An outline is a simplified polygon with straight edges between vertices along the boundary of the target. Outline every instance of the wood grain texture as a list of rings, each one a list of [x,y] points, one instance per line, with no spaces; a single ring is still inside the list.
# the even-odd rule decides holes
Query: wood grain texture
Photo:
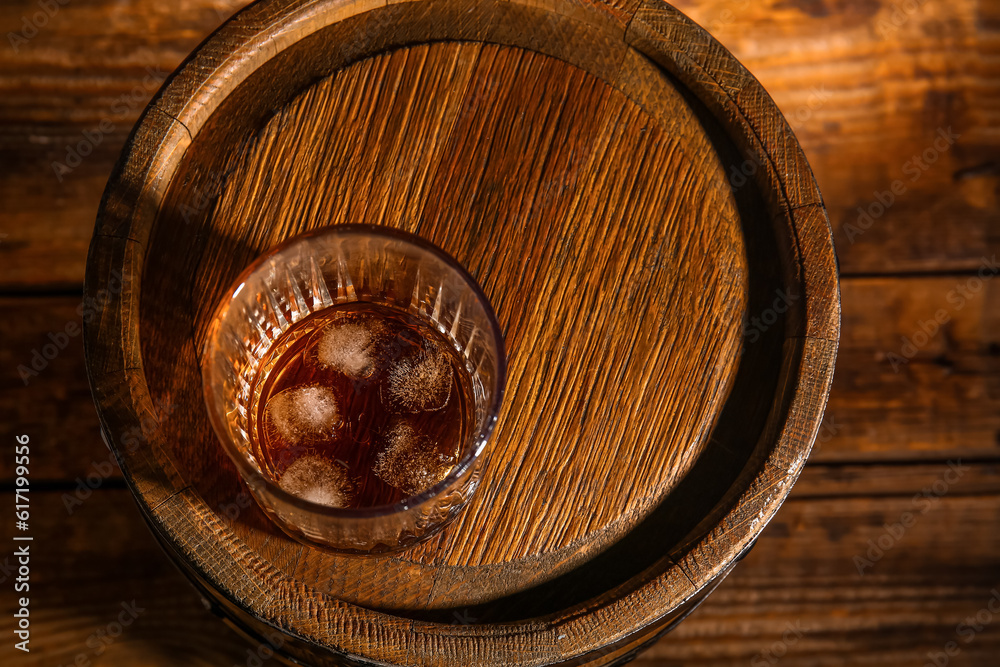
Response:
[[[813,178],[791,131],[753,78],[706,34],[667,6],[647,2],[629,22],[586,5],[468,4],[430,0],[373,8],[351,3],[262,2],[238,16],[194,55],[149,106],[108,184],[91,250],[85,294],[93,297],[118,266],[129,279],[109,309],[88,325],[88,364],[104,429],[111,433],[143,420],[144,446],[116,451],[152,527],[190,575],[240,624],[278,624],[299,637],[289,653],[327,665],[346,658],[388,663],[607,664],[631,654],[680,617],[721,579],[777,510],[804,464],[829,392],[839,326],[839,302],[831,237]],[[197,358],[216,299],[249,260],[293,233],[336,222],[382,223],[417,231],[455,255],[482,282],[506,332],[511,369],[507,403],[482,491],[449,531],[402,555],[361,560],[336,557],[287,541],[251,506],[239,504],[240,483],[213,443],[199,405]],[[756,347],[741,346],[741,321],[783,287],[796,295]],[[759,179],[741,192],[726,175],[740,155],[760,161]],[[484,621],[456,631],[440,618],[461,604],[484,609]],[[666,525],[656,544],[635,552],[636,541]]]
[[[997,589],[996,523],[998,508],[996,466],[971,468],[942,494],[916,497],[948,473],[948,465],[930,464],[922,466],[865,467],[859,474],[840,477],[844,469],[820,466],[807,468],[777,518],[767,527],[756,547],[711,598],[674,631],[633,663],[642,666],[767,664],[810,665],[863,664],[925,665],[952,640],[962,652],[952,658],[953,664],[988,665],[996,659],[1000,632],[993,621],[970,635],[964,621],[986,607]],[[880,541],[890,548],[872,552],[873,564],[860,575],[854,557],[866,558],[871,544]],[[884,526],[898,523],[907,511],[916,518],[897,540]],[[873,498],[873,485],[883,489]]]
[[[747,178],[739,182],[730,175],[729,182],[735,191],[755,182],[770,216],[785,223],[774,225],[783,271],[805,270],[804,275],[786,275],[785,280],[801,286],[807,298],[790,305],[792,326],[802,322],[791,334],[835,340],[839,328],[839,299],[837,295],[835,257],[822,200],[804,155],[790,127],[756,79],[707,33],[696,29],[691,20],[666,3],[654,1],[641,4],[629,28],[625,41],[676,76],[703,101],[723,131],[734,138],[742,161],[726,167],[735,167],[739,175],[748,164]],[[838,303],[835,309],[818,305]]]
[[[715,34],[764,84],[788,118],[814,170],[834,222],[841,265],[848,273],[883,274],[885,280],[844,279],[844,338],[827,418],[811,459],[853,463],[806,467],[790,498],[750,554],[700,609],[634,663],[645,666],[770,664],[764,654],[797,621],[809,630],[775,664],[923,664],[952,639],[961,620],[983,608],[995,583],[996,563],[977,547],[995,535],[996,506],[969,498],[996,495],[990,464],[977,464],[937,507],[965,503],[945,521],[922,519],[879,567],[861,579],[843,567],[860,545],[836,537],[854,523],[868,526],[853,538],[878,538],[878,523],[894,521],[912,496],[937,478],[939,463],[952,458],[995,459],[998,406],[990,317],[997,310],[966,308],[955,314],[962,337],[941,343],[897,375],[880,354],[898,348],[950,289],[996,250],[996,156],[997,18],[994,4],[970,1],[923,3],[901,30],[882,38],[877,20],[890,16],[896,0],[865,2],[730,2],[723,0],[678,0],[678,6]],[[124,3],[96,0],[62,5],[58,16],[20,52],[0,47],[0,191],[0,288],[8,291],[0,317],[4,389],[0,394],[0,433],[29,432],[33,438],[32,471],[44,479],[72,481],[106,456],[90,400],[72,398],[87,387],[80,351],[65,350],[29,388],[24,388],[14,369],[72,316],[78,303],[86,252],[102,188],[144,100],[127,114],[112,114],[117,129],[61,184],[50,165],[65,158],[65,147],[96,126],[119,97],[142,83],[147,65],[169,71],[217,25],[234,2],[186,0],[163,7],[143,0]],[[173,664],[178,650],[190,664],[246,664],[251,643],[239,648],[222,623],[202,614],[196,598],[183,598],[186,580],[166,564],[136,512],[129,521],[113,521],[131,501],[123,490],[114,490],[97,511],[66,518],[60,501],[46,503],[41,538],[50,546],[39,573],[69,573],[54,603],[40,602],[35,654],[11,656],[9,643],[0,647],[0,662],[17,665],[66,664],[112,616],[95,617],[94,610],[110,612],[127,596],[164,599],[153,627],[135,626],[95,662],[104,665]],[[903,173],[904,163],[924,148],[938,127],[950,123],[963,133],[957,153],[939,161],[867,231],[850,243],[843,227]],[[993,666],[998,650],[993,622],[950,663]],[[0,24],[11,30],[39,7],[31,0],[0,4]],[[830,506],[846,496],[857,501],[832,524]],[[445,621],[460,624],[472,613],[461,609]],[[935,277],[899,277],[899,271],[942,274]],[[982,526],[954,538],[952,526]],[[12,481],[8,457],[3,457],[3,482]],[[798,509],[804,498],[821,502],[807,511]],[[106,484],[88,502],[99,503]],[[640,92],[626,93],[640,105]],[[830,530],[802,530],[814,524]]]
[[[15,650],[11,641],[0,647],[0,659],[7,665],[46,665],[101,664],[217,666],[223,664],[245,664],[247,642],[212,615],[151,538],[127,490],[98,489],[68,516],[63,499],[64,491],[31,490],[33,541],[29,544],[31,573],[29,596],[32,602],[30,654]],[[0,603],[5,617],[0,628],[13,635],[12,615],[16,611],[17,596],[7,594]],[[17,560],[8,553],[0,561],[1,578],[11,589],[14,575],[9,568]],[[13,514],[1,523],[5,535],[13,534]]]
[[[1000,451],[1000,432],[995,421],[1000,385],[997,378],[1000,285],[995,278],[960,275],[947,277],[891,279],[878,278],[843,281],[845,329],[837,376],[828,409],[825,442],[814,456],[817,461],[924,458],[939,459],[952,455],[973,458],[995,458]],[[947,414],[946,427],[939,416]]]
[[[997,5],[986,2],[921,3],[903,6],[895,2],[730,2],[726,0],[679,0],[675,4],[733,51],[771,94],[791,124],[816,175],[832,221],[841,266],[845,273],[866,273],[975,270],[982,258],[998,251],[997,228],[1000,138],[996,132],[1000,111],[997,81],[1000,75],[1000,35]],[[948,128],[958,135],[951,145],[933,145]],[[890,204],[879,213],[879,197]],[[874,211],[866,218],[858,209]]]
[[[970,279],[967,275],[909,278],[847,278],[842,281],[844,330],[829,406],[810,462],[869,462],[923,459],[944,460],[951,456],[979,460],[1000,458],[1000,392],[997,387],[998,284],[991,281],[958,308],[947,297]],[[14,425],[40,436],[39,477],[70,481],[89,472],[93,463],[108,459],[108,451],[101,441],[96,414],[89,396],[79,335],[25,387],[16,370],[20,364],[30,368],[34,352],[50,342],[48,334],[64,331],[71,321],[82,327],[81,297],[8,298],[0,301],[0,338],[6,342],[0,353],[0,366],[8,370],[0,397],[0,418],[5,432],[13,434]],[[903,337],[910,338],[943,307],[951,320],[906,363],[897,362],[895,371],[889,352],[902,356]],[[11,480],[10,461],[0,461],[0,480]],[[119,443],[131,434],[120,434]]]
[[[153,527],[182,564],[239,622],[294,627],[303,644],[289,651],[325,663],[349,657],[386,662],[545,664],[569,659],[604,665],[638,649],[720,579],[780,505],[804,462],[829,390],[839,317],[831,240],[805,160],[766,94],[696,27],[657,5],[654,15],[678,20],[672,38],[691,32],[692,52],[682,55],[662,32],[642,36],[642,49],[664,62],[689,58],[695,69],[673,70],[690,89],[671,89],[650,63],[631,56],[620,23],[553,13],[540,25],[525,19],[546,10],[508,3],[455,15],[456,3],[395,4],[350,20],[356,6],[259,3],[240,16],[194,56],[146,112],[110,182],[99,217],[85,293],[91,294],[115,264],[143,277],[142,313],[136,308],[137,280],[92,327],[88,358],[106,431],[149,416],[148,447],[118,453]],[[230,514],[240,484],[216,448],[199,409],[197,359],[213,305],[246,262],[289,234],[333,222],[382,223],[417,231],[451,252],[478,277],[505,327],[511,368],[507,407],[483,491],[447,533],[400,556],[357,560],[334,557],[287,541],[250,506]],[[500,603],[487,611],[493,619],[458,632],[419,610],[486,605],[551,580],[588,578],[583,563],[630,548],[623,536],[654,529],[688,498],[697,498],[704,522],[681,520],[666,533],[677,542],[667,559],[655,549],[568,595],[549,588],[532,604]],[[803,295],[751,354],[739,349],[742,316],[781,284]],[[745,143],[768,166],[755,193],[734,194],[725,175],[734,150]],[[718,418],[720,428],[702,472],[725,450],[735,455],[710,491],[678,484],[699,457]],[[350,54],[316,40],[348,31],[364,36]],[[515,48],[460,41],[405,47],[411,40],[476,38],[512,42]],[[741,397],[757,381],[754,400],[721,411],[728,390]],[[657,94],[640,94],[638,106],[622,94],[653,80]],[[565,46],[585,37],[597,48],[581,52]],[[553,38],[559,25],[573,25],[572,39]],[[758,437],[735,440],[738,423]],[[349,59],[392,48],[344,69]],[[570,64],[524,50],[524,46],[570,60]],[[770,204],[770,218],[753,204]]]
[[[871,466],[808,465],[788,501],[754,548],[722,585],[687,620],[631,663],[642,667],[685,665],[744,665],[755,659],[768,664],[763,652],[785,643],[779,664],[802,665],[850,663],[920,665],[952,639],[961,645],[960,664],[989,665],[1000,645],[996,623],[990,623],[967,644],[955,628],[986,605],[996,585],[997,549],[993,527],[1000,507],[1000,471],[995,464],[973,464],[946,493],[916,507],[912,498],[947,473],[946,463]],[[206,611],[179,571],[171,567],[150,536],[127,491],[101,489],[67,523],[58,490],[38,495],[39,545],[37,571],[48,575],[38,590],[53,600],[37,618],[31,654],[13,658],[15,666],[66,664],[82,651],[98,665],[173,665],[180,650],[187,665],[246,664],[248,650],[256,652],[260,646],[241,639]],[[852,559],[885,533],[883,524],[897,522],[903,512],[915,510],[920,519],[861,577]],[[133,600],[146,610],[98,657],[86,640],[118,618],[121,602]],[[802,634],[791,643],[781,640],[790,626]],[[0,660],[14,656],[9,643],[0,648]],[[13,612],[9,595],[3,601],[5,614]],[[460,614],[451,618],[458,625],[471,616]]]
[[[581,71],[517,50],[464,43],[402,50],[355,66],[310,90],[261,131],[262,139],[223,168],[228,179],[210,216],[218,240],[206,243],[195,272],[167,251],[149,264],[144,364],[154,394],[176,395],[183,386],[197,386],[199,371],[193,360],[182,373],[177,361],[189,329],[200,342],[216,302],[246,262],[286,235],[332,222],[361,222],[399,226],[437,242],[479,277],[506,334],[509,368],[506,410],[494,438],[494,459],[479,494],[450,531],[420,547],[381,561],[335,558],[311,549],[292,561],[296,578],[362,604],[405,607],[479,602],[554,576],[605,546],[650,512],[695,460],[714,420],[712,414],[728,384],[738,339],[744,274],[736,225],[688,218],[680,202],[716,197],[717,190],[685,156],[705,154],[705,139],[679,142],[661,133],[641,110]],[[211,507],[239,492],[202,416],[200,393],[187,390],[185,405],[164,436]],[[183,225],[185,189],[164,204],[156,244],[194,244],[202,228]],[[253,532],[238,523],[233,528],[251,547],[267,540],[279,564],[302,549],[273,531]],[[675,120],[696,121],[675,93]],[[195,295],[186,309],[171,296],[179,291]],[[718,248],[733,247],[736,261],[717,259]],[[434,589],[423,573],[435,566]],[[229,473],[224,481],[215,472],[222,465]]]
[[[111,9],[101,3],[63,3],[27,43],[11,42],[10,34],[21,35],[42,9],[32,0],[16,0],[0,6],[0,22],[4,27],[3,47],[0,51],[0,196],[5,202],[0,241],[0,285],[7,289],[77,288],[82,283],[87,249],[104,185],[134,123],[165,78],[203,38],[244,3],[237,0],[185,0],[166,6],[152,2],[126,3]]]
[[[0,437],[11,443],[16,435],[28,433],[38,440],[38,464],[32,468],[33,480],[67,481],[94,472],[93,465],[115,460],[102,442],[83,361],[82,320],[84,316],[93,317],[91,306],[77,296],[57,298],[0,298],[0,368],[5,369],[0,379]],[[14,461],[11,456],[0,463],[0,483],[14,483]],[[113,465],[108,476],[120,478],[117,466]],[[81,447],[73,443],[87,443]]]
[[[856,5],[840,3],[817,12],[810,3],[735,3],[724,0],[678,0],[677,6],[717,37],[765,86],[791,124],[815,172],[833,222],[841,265],[846,273],[974,269],[982,255],[996,252],[997,187],[995,122],[997,111],[998,47],[996,8],[969,0],[912,12],[900,29],[878,33],[879,22],[891,18],[894,2],[886,0]],[[82,283],[85,253],[101,191],[131,127],[156,87],[147,85],[148,67],[159,77],[173,70],[198,43],[243,3],[232,0],[185,0],[166,9],[147,1],[116,5],[113,12],[97,4],[68,4],[20,51],[0,48],[0,173],[0,190],[7,204],[0,243],[1,288],[76,287]],[[949,126],[962,135],[957,145],[914,182],[902,168],[931,144],[939,127]],[[106,118],[115,129],[60,183],[51,167]],[[858,206],[868,207],[899,178],[906,184],[906,192],[861,235],[847,234],[846,225],[858,223]],[[3,26],[16,27],[38,7],[29,0],[19,0],[0,7]],[[616,5],[610,11],[625,16],[633,5]]]

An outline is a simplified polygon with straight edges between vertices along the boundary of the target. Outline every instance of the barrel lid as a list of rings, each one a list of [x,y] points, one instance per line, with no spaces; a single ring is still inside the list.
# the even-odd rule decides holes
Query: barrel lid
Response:
[[[300,656],[326,652],[386,664],[545,664],[569,660],[598,665],[651,637],[734,564],[784,500],[814,440],[828,395],[839,332],[839,299],[832,241],[820,195],[793,133],[759,83],[704,31],[665,3],[365,2],[264,0],[246,8],[203,44],[166,83],[138,124],[106,189],[89,258],[85,292],[95,296],[116,272],[127,278],[107,309],[85,328],[88,368],[104,428],[150,525],[196,581],[236,617],[289,633]],[[431,540],[404,552],[365,559],[334,554],[293,542],[263,517],[213,436],[201,399],[199,353],[212,312],[231,281],[252,259],[293,234],[338,222],[386,224],[423,235],[458,259],[482,285],[505,332],[509,372],[506,397],[479,493],[453,524]]]

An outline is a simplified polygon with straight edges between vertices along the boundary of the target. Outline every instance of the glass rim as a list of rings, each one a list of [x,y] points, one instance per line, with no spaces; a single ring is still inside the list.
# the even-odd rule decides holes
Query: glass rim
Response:
[[[381,517],[409,511],[437,497],[456,481],[465,475],[482,454],[498,419],[506,383],[506,356],[505,343],[493,306],[478,283],[461,263],[435,244],[413,233],[387,226],[358,223],[330,224],[284,240],[254,259],[229,286],[226,298],[216,307],[203,351],[199,357],[203,394],[213,431],[246,482],[248,477],[259,481],[279,501],[299,509],[330,517],[360,519]],[[488,320],[491,338],[496,342],[498,353],[492,400],[488,403],[485,424],[474,432],[473,445],[446,476],[427,489],[396,502],[362,508],[339,508],[314,502],[288,492],[255,468],[238,450],[230,437],[222,435],[210,389],[218,380],[211,360],[220,327],[234,300],[249,278],[268,261],[314,238],[339,235],[355,236],[372,235],[403,242],[435,256],[460,276],[483,306]],[[365,302],[359,299],[348,303]]]

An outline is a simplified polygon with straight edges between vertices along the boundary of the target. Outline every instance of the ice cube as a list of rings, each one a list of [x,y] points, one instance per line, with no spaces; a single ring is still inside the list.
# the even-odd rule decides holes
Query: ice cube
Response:
[[[318,456],[306,455],[293,462],[280,477],[278,484],[284,490],[308,501],[333,507],[345,507],[351,500],[353,486],[344,468]]]
[[[341,425],[342,419],[336,396],[330,388],[317,385],[307,385],[287,389],[270,398],[266,406],[266,410],[279,434],[290,443],[297,443],[310,440],[315,440],[331,434]]]
[[[408,421],[400,420],[392,425],[388,431],[384,448],[378,453],[373,470],[378,477],[388,484],[410,495],[418,493],[434,485],[446,476],[456,462],[455,458],[439,451],[436,443],[419,432]]]
[[[389,367],[383,387],[383,402],[391,411],[416,413],[424,411],[433,411],[443,408],[449,400],[452,384],[452,369],[446,351],[430,341],[426,341],[426,346],[404,356]]]
[[[370,376],[375,368],[377,357],[376,345],[381,333],[381,324],[378,320],[370,319],[361,321],[330,325],[323,332],[317,347],[317,358],[321,364],[355,379],[361,379]]]

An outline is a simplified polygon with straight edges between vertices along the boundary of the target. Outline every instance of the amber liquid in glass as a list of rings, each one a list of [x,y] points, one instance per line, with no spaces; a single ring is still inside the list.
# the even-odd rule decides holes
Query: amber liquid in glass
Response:
[[[361,508],[395,503],[426,490],[444,478],[460,460],[474,424],[471,378],[459,354],[443,335],[407,313],[373,303],[354,303],[335,306],[306,317],[283,333],[263,360],[252,387],[249,421],[251,446],[264,471],[284,490],[313,502],[336,507]]]

